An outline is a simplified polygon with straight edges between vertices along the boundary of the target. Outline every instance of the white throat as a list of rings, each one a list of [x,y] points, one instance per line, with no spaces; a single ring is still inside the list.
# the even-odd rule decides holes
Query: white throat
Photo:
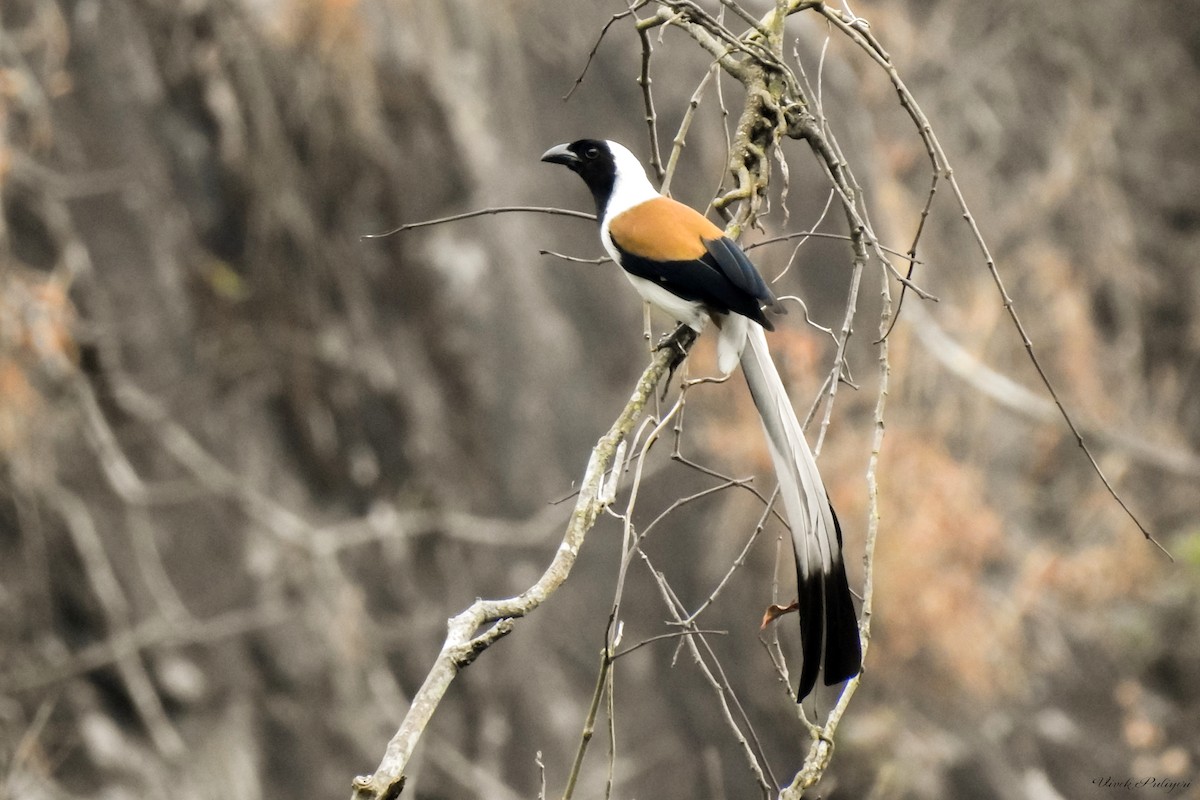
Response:
[[[606,142],[613,156],[616,169],[613,189],[605,209],[605,221],[637,205],[660,196],[648,178],[644,168],[635,155],[622,145],[611,140]]]
[[[634,154],[617,142],[607,141],[612,154],[616,170],[613,188],[600,225],[600,238],[605,249],[615,262],[621,264],[621,256],[609,235],[609,223],[620,214],[647,201],[661,197],[648,178],[646,172]],[[665,312],[674,320],[685,323],[698,331],[703,329],[708,320],[708,313],[701,304],[679,297],[656,283],[636,276],[626,271],[625,275],[645,301]]]

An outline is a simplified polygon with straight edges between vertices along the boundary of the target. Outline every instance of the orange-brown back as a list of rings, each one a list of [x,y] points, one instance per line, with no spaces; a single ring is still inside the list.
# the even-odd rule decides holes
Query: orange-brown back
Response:
[[[681,261],[701,258],[707,252],[703,241],[717,239],[724,235],[722,230],[694,209],[667,197],[659,197],[634,206],[609,221],[609,233],[615,243],[623,250],[640,257],[660,261]]]

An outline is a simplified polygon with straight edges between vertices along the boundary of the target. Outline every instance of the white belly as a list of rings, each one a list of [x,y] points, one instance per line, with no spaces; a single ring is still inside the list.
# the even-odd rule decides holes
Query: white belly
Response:
[[[708,314],[700,303],[682,299],[654,282],[633,275],[622,270],[623,273],[644,300],[672,317],[675,321],[684,323],[698,332],[702,331],[708,320]],[[602,245],[616,263],[620,265],[620,254],[610,240],[608,233],[607,218],[601,223],[600,236]]]
[[[672,317],[675,321],[684,323],[698,332],[702,331],[709,317],[702,304],[680,298],[654,282],[625,272],[625,275],[644,300]]]

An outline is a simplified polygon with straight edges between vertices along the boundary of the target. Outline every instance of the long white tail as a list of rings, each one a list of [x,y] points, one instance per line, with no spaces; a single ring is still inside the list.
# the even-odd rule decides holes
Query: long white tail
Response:
[[[827,686],[849,679],[860,671],[862,655],[857,621],[842,558],[842,535],[813,456],[767,346],[765,332],[759,324],[748,321],[746,339],[740,362],[750,392],[760,416],[780,486],[780,492],[791,529],[798,576],[798,606],[801,628],[803,661],[797,699],[804,699],[814,688],[824,652],[824,681]]]

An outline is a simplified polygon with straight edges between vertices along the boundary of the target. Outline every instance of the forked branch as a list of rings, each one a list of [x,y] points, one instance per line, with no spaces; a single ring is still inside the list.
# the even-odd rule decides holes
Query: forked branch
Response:
[[[537,582],[515,597],[498,600],[478,600],[449,620],[444,645],[374,773],[354,778],[352,800],[393,800],[402,793],[410,760],[417,744],[458,671],[471,664],[486,649],[513,630],[517,621],[532,612],[567,580],[588,532],[611,500],[606,480],[620,447],[637,422],[661,380],[684,357],[696,339],[696,332],[681,325],[664,345],[657,350],[617,419],[593,448],[574,509],[561,542],[549,566]]]

